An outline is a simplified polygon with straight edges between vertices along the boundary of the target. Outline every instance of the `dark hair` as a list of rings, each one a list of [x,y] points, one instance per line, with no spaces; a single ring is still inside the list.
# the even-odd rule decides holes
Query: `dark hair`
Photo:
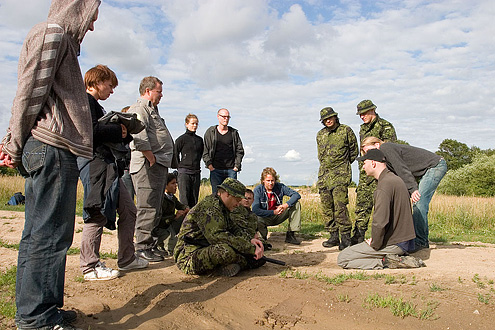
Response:
[[[254,193],[251,189],[247,188],[246,187],[245,193],[246,195],[246,193],[254,196]]]
[[[177,179],[177,175],[174,173],[168,173],[167,178],[167,184],[169,184],[173,179]]]

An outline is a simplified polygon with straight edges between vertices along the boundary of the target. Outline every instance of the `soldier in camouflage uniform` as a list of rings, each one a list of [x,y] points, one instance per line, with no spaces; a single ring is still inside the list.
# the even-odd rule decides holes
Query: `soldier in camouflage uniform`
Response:
[[[325,107],[320,112],[320,120],[325,127],[318,132],[316,138],[318,150],[318,157],[320,164],[317,186],[319,190],[321,205],[326,222],[325,224],[330,233],[330,238],[321,244],[325,247],[339,246],[339,251],[351,245],[350,239],[352,225],[349,216],[347,206],[349,201],[348,194],[348,188],[351,181],[351,164],[356,158],[358,154],[358,146],[356,136],[350,127],[346,125],[340,124],[337,113],[330,107]]]
[[[373,192],[375,191],[377,182],[373,177],[367,176],[362,167],[362,162],[359,162],[360,173],[358,186],[356,190],[356,206],[355,208],[356,220],[351,241],[353,245],[359,243],[363,242],[373,207]],[[376,107],[371,100],[362,100],[357,106],[357,113],[363,121],[360,128],[360,145],[366,137],[372,136],[388,142],[395,142],[397,139],[395,130],[392,124],[379,116],[375,111]]]
[[[207,196],[192,209],[185,218],[178,236],[178,241],[173,254],[178,267],[186,274],[206,274],[217,269],[220,275],[234,276],[242,269],[261,267],[264,263],[262,242],[254,238],[250,240],[243,236],[239,227],[230,219],[231,211],[237,207],[244,196],[245,186],[234,178],[226,178],[223,183],[217,186],[218,190],[216,195]]]

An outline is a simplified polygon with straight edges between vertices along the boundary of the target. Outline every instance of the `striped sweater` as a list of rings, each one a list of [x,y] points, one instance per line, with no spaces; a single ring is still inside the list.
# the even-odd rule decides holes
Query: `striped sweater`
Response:
[[[12,114],[6,136],[2,140],[2,151],[10,156],[15,163],[20,163],[23,146],[30,135],[43,142],[56,147],[69,150],[75,155],[92,159],[92,123],[87,96],[77,57],[80,49],[80,44],[99,5],[101,0],[78,0],[74,1],[52,0],[47,22],[41,23],[32,28],[23,45],[19,59],[17,92],[11,109]]]

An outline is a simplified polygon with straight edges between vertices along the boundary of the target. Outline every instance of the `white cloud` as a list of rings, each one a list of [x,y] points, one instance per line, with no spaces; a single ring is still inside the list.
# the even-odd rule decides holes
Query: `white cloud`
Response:
[[[231,125],[239,130],[246,152],[240,179],[247,184],[258,181],[261,170],[267,166],[274,166],[288,184],[309,183],[318,169],[315,136],[320,127],[319,110],[327,105],[335,108],[342,123],[349,125],[357,135],[361,121],[355,114],[356,104],[363,99],[373,99],[380,115],[393,123],[400,138],[414,145],[435,151],[442,139],[451,138],[486,149],[492,147],[494,106],[492,94],[494,89],[495,37],[492,32],[495,9],[491,0],[480,0],[475,2],[442,0],[433,2],[412,1],[372,2],[345,0],[331,3],[323,0],[288,1],[242,0],[172,0],[153,2],[145,0],[109,0],[103,2],[94,32],[88,33],[82,45],[81,65],[83,72],[97,63],[106,64],[118,74],[119,85],[110,99],[102,103],[107,110],[117,110],[136,101],[139,81],[146,75],[156,75],[164,81],[164,97],[159,107],[173,136],[177,137],[184,132],[183,119],[188,112],[196,113],[200,120],[199,134],[217,122],[215,114],[219,107],[227,107],[232,113]],[[5,131],[15,90],[17,58],[23,39],[32,24],[45,19],[50,0],[3,0],[0,6],[0,48],[0,100],[0,131]],[[291,150],[282,157],[279,150]],[[303,159],[296,167],[289,163]]]
[[[301,160],[301,156],[300,153],[293,149],[292,149],[288,151],[287,152],[284,156],[281,157],[285,160],[291,162],[293,162]]]

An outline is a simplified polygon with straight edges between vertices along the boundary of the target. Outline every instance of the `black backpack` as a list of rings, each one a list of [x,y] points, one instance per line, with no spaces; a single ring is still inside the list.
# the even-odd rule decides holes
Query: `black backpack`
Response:
[[[14,194],[7,203],[7,205],[16,205],[25,204],[25,196],[20,192],[18,192]]]

